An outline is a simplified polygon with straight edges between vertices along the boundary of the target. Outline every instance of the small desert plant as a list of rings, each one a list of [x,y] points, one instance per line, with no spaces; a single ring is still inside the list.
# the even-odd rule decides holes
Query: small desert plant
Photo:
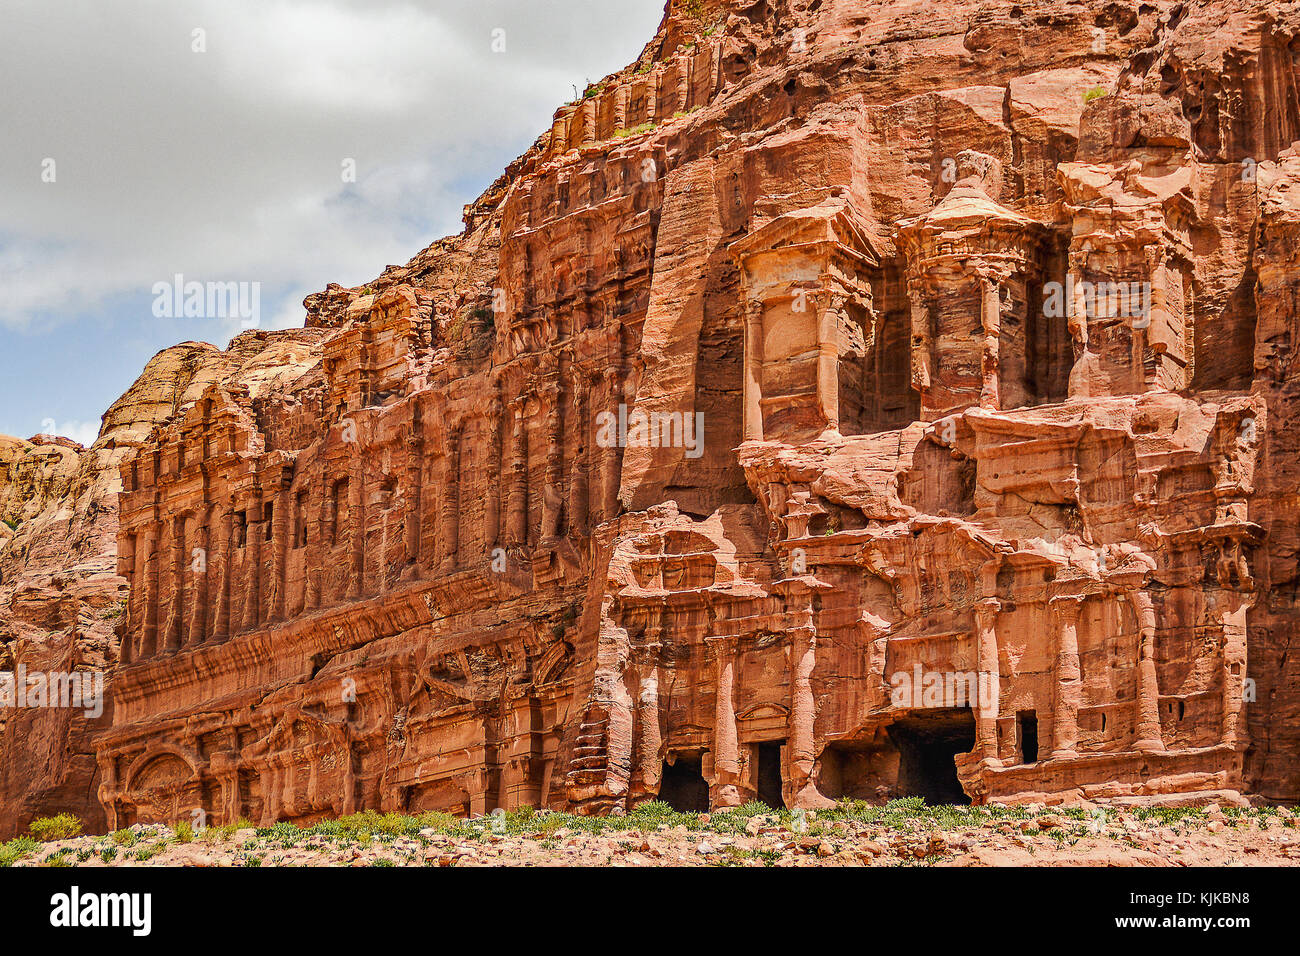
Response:
[[[147,861],[160,852],[162,848],[160,844],[141,846],[135,853],[135,860],[142,862]]]
[[[192,825],[187,821],[181,821],[176,824],[174,828],[175,837],[178,843],[188,843],[193,840],[194,834]]]
[[[1089,103],[1108,94],[1107,90],[1099,85],[1086,91],[1083,98],[1085,104]]]
[[[653,129],[655,124],[651,120],[630,128],[622,128],[615,131],[615,137],[620,139],[640,135]]]
[[[81,833],[83,824],[80,819],[70,813],[62,813],[52,817],[38,817],[29,824],[29,830],[36,839],[42,842],[49,842],[53,840],[74,838]]]
[[[0,867],[8,867],[37,849],[39,844],[29,837],[19,837],[0,845]]]

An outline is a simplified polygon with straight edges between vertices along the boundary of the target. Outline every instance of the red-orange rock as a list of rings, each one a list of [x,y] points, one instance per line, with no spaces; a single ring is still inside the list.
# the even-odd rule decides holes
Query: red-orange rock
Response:
[[[116,573],[130,585],[109,725],[93,735],[97,792],[109,826],[187,817],[299,821],[366,808],[477,813],[529,804],[615,812],[653,798],[703,810],[758,798],[813,809],[839,797],[1030,802],[1178,802],[1300,799],[1295,590],[1300,474],[1294,377],[1300,116],[1292,57],[1300,19],[1279,2],[895,2],[675,3],[639,62],[559,111],[551,130],[466,212],[466,229],[357,290],[335,286],[308,298],[306,329],[243,335],[164,388],[146,416],[160,424],[122,464]],[[42,448],[53,460],[7,499],[60,499],[67,449]],[[31,808],[86,807],[56,791],[24,804],[7,789],[7,824]],[[32,757],[6,736],[5,769]],[[0,591],[12,617],[26,599]]]

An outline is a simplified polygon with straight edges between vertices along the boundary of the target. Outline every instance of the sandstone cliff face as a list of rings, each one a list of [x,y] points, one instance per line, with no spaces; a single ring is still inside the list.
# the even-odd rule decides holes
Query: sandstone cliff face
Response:
[[[240,336],[225,353],[192,347],[180,372],[149,375],[110,412],[95,449],[19,448],[24,466],[0,505],[42,513],[41,494],[70,515],[43,539],[56,567],[65,541],[115,530],[73,519],[117,489],[92,494],[112,422],[159,425],[122,455],[115,587],[129,585],[108,725],[94,735],[97,794],[111,826],[190,815],[305,820],[364,807],[475,813],[527,804],[616,812],[657,796],[684,808],[762,800],[811,807],[839,797],[990,801],[1300,799],[1294,661],[1297,495],[1294,375],[1299,16],[1289,4],[1198,2],[867,3],[856,0],[675,1],[638,63],[586,91],[466,214],[466,229],[356,290],[335,286],[308,298],[305,330]]]
[[[291,375],[308,347],[293,349],[254,333],[238,338],[225,353],[208,344],[186,343],[166,350],[152,359],[134,385],[106,412],[98,438],[89,449],[65,439],[38,435],[27,441],[0,435],[0,671],[13,673],[21,666],[30,674],[99,673],[111,684],[124,624],[129,582],[116,573],[120,468],[149,439],[153,428],[195,401],[210,384],[238,375],[243,379],[274,381]],[[35,816],[67,810],[80,815],[89,827],[104,826],[105,817],[97,796],[97,775],[92,742],[95,735],[111,726],[111,700],[106,692],[101,716],[88,717],[84,708],[2,708],[0,716],[0,833],[18,832]],[[311,333],[288,333],[288,339],[306,337]]]

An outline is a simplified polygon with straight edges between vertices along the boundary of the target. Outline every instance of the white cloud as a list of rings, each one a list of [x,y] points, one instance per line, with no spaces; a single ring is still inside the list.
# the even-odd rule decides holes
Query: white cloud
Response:
[[[60,423],[52,419],[46,419],[41,424],[41,434],[60,436],[71,439],[87,447],[93,444],[98,436],[101,425],[101,421],[83,421],[71,420]]]
[[[313,291],[334,280],[353,285],[373,277],[387,264],[404,262],[435,237],[460,230],[460,208],[500,173],[500,167],[546,128],[553,110],[579,86],[629,62],[655,30],[663,0],[606,0],[394,2],[387,0],[214,0],[178,3],[143,0],[10,0],[5,9],[5,55],[0,60],[0,126],[0,288],[0,327],[21,328],[36,319],[72,322],[116,296],[140,294],[177,273],[203,281],[257,281],[268,287]],[[286,313],[277,310],[272,324],[298,324],[302,309],[292,301]],[[507,54],[491,52],[491,30],[507,30]],[[341,162],[355,159],[357,183],[342,182]],[[55,159],[55,182],[41,182],[42,160]],[[206,53],[191,51],[194,29],[205,30]]]

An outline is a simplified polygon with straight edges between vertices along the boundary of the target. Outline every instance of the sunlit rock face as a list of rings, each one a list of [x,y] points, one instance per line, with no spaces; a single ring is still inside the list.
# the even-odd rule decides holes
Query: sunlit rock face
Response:
[[[0,501],[97,502],[123,610],[113,630],[43,614],[40,630],[77,649],[102,632],[111,701],[97,726],[4,736],[6,826],[40,810],[71,808],[115,825],[186,818],[306,821],[365,808],[474,814],[526,805],[615,813],[656,798],[690,810],[761,800],[811,809],[833,800],[1215,802],[1300,799],[1300,676],[1295,655],[1300,416],[1293,365],[1300,240],[1296,12],[1282,3],[675,1],[639,61],[557,112],[551,129],[466,211],[466,229],[357,290],[334,286],[308,298],[304,330],[247,334],[144,379],[108,417],[136,422],[120,456],[40,445],[6,452]],[[14,790],[12,769],[53,748],[70,756],[35,799]],[[5,621],[30,620],[34,603],[3,564]],[[44,530],[54,568],[71,582],[91,578],[58,557],[72,522]],[[6,625],[11,655],[40,643]],[[67,474],[94,471],[75,499]]]

